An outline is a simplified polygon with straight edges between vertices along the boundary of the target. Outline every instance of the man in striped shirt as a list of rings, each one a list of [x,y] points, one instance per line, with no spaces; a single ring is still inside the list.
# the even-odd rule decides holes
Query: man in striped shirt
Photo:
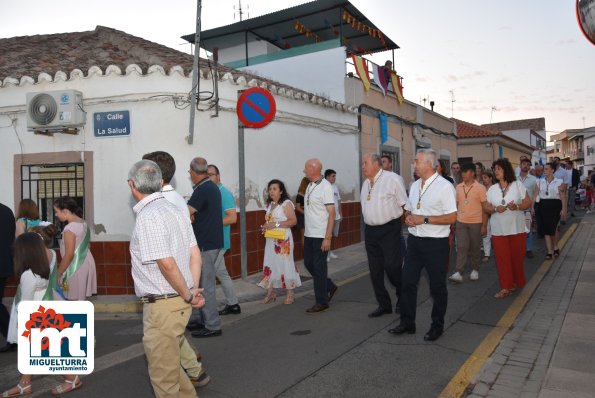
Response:
[[[396,291],[396,297],[397,307],[401,289],[401,266],[403,254],[399,243],[401,232],[401,224],[400,220],[407,197],[404,185],[395,173],[381,168],[381,157],[376,154],[366,154],[363,159],[362,169],[366,179],[362,185],[360,201],[365,225],[365,243],[373,289],[379,307],[367,316],[373,318],[392,313],[392,307],[391,298],[384,284],[384,277],[385,273]]]

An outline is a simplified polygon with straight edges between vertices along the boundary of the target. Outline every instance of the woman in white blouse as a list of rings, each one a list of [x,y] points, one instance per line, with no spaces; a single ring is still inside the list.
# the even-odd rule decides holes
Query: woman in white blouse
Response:
[[[546,242],[547,250],[546,259],[552,259],[552,256],[558,256],[560,252],[558,246],[559,234],[558,227],[561,217],[566,219],[567,203],[566,186],[562,180],[554,177],[553,163],[547,163],[544,167],[544,178],[537,180],[538,189],[536,191],[536,196],[535,200],[539,201],[541,209],[539,215]]]
[[[492,236],[492,241],[501,289],[494,298],[503,298],[508,296],[517,288],[521,288],[525,286],[524,263],[526,244],[526,227],[524,213],[530,207],[532,202],[523,184],[516,180],[514,170],[507,158],[499,159],[493,163],[494,172],[497,183],[491,186],[487,193],[487,200],[484,205],[484,211],[491,215],[490,220],[490,225]]]

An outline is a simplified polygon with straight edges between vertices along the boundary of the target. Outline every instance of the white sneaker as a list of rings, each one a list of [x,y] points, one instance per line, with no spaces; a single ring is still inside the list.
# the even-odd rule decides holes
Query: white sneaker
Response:
[[[336,259],[339,257],[335,254],[334,253],[334,252],[329,251],[329,257],[332,259]]]
[[[461,283],[463,282],[463,278],[459,272],[456,272],[450,276],[449,279],[449,280],[457,283]]]
[[[470,275],[470,280],[472,281],[476,281],[480,278],[479,277],[478,271],[474,270],[473,270]]]

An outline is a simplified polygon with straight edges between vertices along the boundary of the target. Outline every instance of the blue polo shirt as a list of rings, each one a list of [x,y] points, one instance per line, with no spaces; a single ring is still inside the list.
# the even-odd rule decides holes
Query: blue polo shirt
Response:
[[[222,217],[226,217],[226,210],[231,210],[236,211],[235,200],[232,193],[224,186],[221,184],[219,184],[219,189],[221,194],[222,208]],[[229,250],[231,246],[230,239],[230,233],[231,225],[223,225],[223,249]]]
[[[187,204],[195,209],[194,220],[192,227],[199,247],[201,251],[215,250],[223,248],[223,233],[222,210],[221,194],[217,186],[207,177],[195,185],[193,193]]]

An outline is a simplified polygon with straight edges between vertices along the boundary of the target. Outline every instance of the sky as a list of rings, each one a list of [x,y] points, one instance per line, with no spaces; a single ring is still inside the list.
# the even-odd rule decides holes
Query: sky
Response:
[[[423,0],[350,0],[353,4],[385,34],[401,47],[395,53],[395,68],[404,79],[405,98],[416,103],[435,101],[435,111],[445,116],[458,118],[476,124],[545,117],[548,136],[567,129],[595,126],[595,46],[584,37],[577,23],[576,0]],[[113,28],[189,53],[191,47],[179,36],[195,33],[197,0],[105,0],[99,1],[73,0],[0,0],[0,38],[39,34],[49,34],[93,30],[97,24]],[[237,0],[202,0],[202,31],[239,21]],[[307,2],[303,0],[243,0],[244,18],[251,18]],[[388,52],[370,56],[371,61],[381,64],[392,56]]]

